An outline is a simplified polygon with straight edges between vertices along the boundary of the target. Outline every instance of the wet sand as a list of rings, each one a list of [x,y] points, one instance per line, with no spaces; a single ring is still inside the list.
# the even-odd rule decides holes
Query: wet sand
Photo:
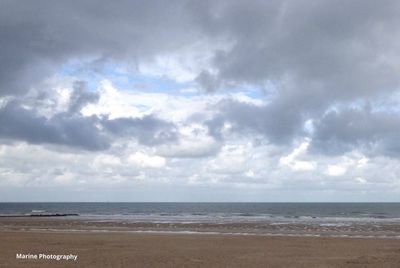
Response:
[[[345,225],[327,225],[315,223],[311,224],[300,223],[280,224],[272,222],[251,222],[209,223],[203,222],[199,223],[155,222],[141,222],[116,219],[112,220],[98,219],[90,219],[83,217],[0,217],[0,230],[12,231],[25,230],[39,231],[54,230],[60,231],[64,230],[69,231],[115,231],[138,232],[148,231],[169,232],[199,232],[206,233],[239,234],[270,235],[288,235],[333,237],[337,236],[344,237],[375,238],[387,238],[400,239],[400,225],[397,223],[364,223]]]
[[[170,267],[305,267],[309,268],[318,267],[400,267],[400,240],[391,239],[322,238],[318,237],[282,237],[227,235],[187,234],[160,234],[113,232],[109,233],[93,232],[84,232],[0,231],[0,267]],[[79,255],[77,261],[33,260],[22,260],[16,259],[16,253],[47,254],[74,254]]]

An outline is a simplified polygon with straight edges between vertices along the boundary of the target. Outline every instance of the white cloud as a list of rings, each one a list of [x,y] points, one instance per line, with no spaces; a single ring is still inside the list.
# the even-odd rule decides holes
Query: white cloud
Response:
[[[61,174],[55,177],[54,180],[57,184],[66,185],[73,185],[75,181],[75,177],[76,177],[73,173],[69,172],[68,172]]]
[[[108,115],[110,119],[113,119],[121,117],[132,117],[134,118],[143,116],[151,113],[151,109],[157,104],[157,99],[159,102],[160,96],[148,96],[147,102],[143,100],[140,96],[134,96],[133,94],[119,90],[113,86],[111,82],[107,80],[102,81],[98,90],[100,94],[100,98],[98,103],[89,105],[84,108],[82,112],[85,116],[96,115]],[[150,98],[153,100],[149,103]]]
[[[95,104],[89,104],[81,111],[85,116],[98,115],[107,115],[111,119],[126,117],[139,118],[151,114],[156,114],[158,117],[167,121],[180,122],[185,120],[192,115],[199,112],[207,114],[209,106],[216,103],[227,96],[223,95],[214,97],[203,95],[198,95],[189,97],[172,95],[165,93],[160,93],[148,92],[139,91],[134,88],[122,90],[114,86],[110,80],[103,80],[98,89],[100,96],[99,102]]]
[[[162,157],[158,156],[153,156],[146,154],[142,152],[135,152],[137,153],[131,154],[128,158],[128,162],[142,168],[153,168],[157,169],[165,167],[166,163],[166,159]]]
[[[251,169],[249,170],[245,173],[245,176],[253,178],[255,175],[255,174]]]
[[[355,178],[356,181],[361,184],[366,184],[368,182],[365,178],[361,177],[359,177]]]
[[[170,143],[161,145],[156,148],[157,154],[167,157],[187,158],[196,157],[205,157],[216,153],[219,149],[220,145],[213,137],[209,136],[207,132],[207,128],[201,125],[197,124],[192,124],[190,125],[186,125],[180,126],[179,131],[179,141],[175,143]]]
[[[317,165],[314,161],[299,160],[303,157],[306,156],[308,147],[310,143],[307,139],[306,141],[303,142],[289,154],[285,156],[280,158],[279,163],[282,166],[286,166],[291,168],[292,170],[297,171],[311,171],[316,169]]]
[[[231,174],[240,173],[244,173],[248,170],[247,165],[247,161],[249,160],[249,156],[247,154],[247,148],[242,145],[225,145],[221,151],[215,159],[209,161],[207,165],[208,170],[214,173]]]
[[[344,175],[347,171],[347,167],[340,165],[328,165],[327,169],[326,170],[325,174],[329,176],[340,176]]]
[[[357,168],[363,168],[367,167],[369,160],[369,159],[364,156],[360,158],[357,163]]]
[[[106,173],[110,173],[117,172],[117,168],[118,169],[122,168],[123,163],[122,165],[121,159],[117,156],[110,154],[100,154],[96,156],[95,156],[91,167],[98,172],[101,173],[105,172]]]
[[[368,166],[369,159],[362,154],[356,151],[354,151],[342,156],[335,158],[328,158],[328,162],[331,162],[325,167],[324,174],[335,177],[344,175],[348,173],[353,174],[357,174],[361,171],[366,169]]]

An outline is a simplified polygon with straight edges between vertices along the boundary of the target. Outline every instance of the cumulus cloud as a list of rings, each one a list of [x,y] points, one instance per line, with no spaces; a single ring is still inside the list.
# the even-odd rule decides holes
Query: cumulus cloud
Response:
[[[165,158],[158,156],[151,156],[146,154],[142,152],[137,152],[129,156],[128,161],[128,162],[143,168],[161,168],[165,166],[166,162]]]
[[[78,147],[90,150],[99,150],[106,149],[109,145],[109,138],[98,130],[95,124],[99,122],[98,118],[92,117],[80,117],[70,116],[63,114],[59,114],[49,119],[38,115],[34,112],[26,109],[14,102],[10,102],[4,107],[0,109],[0,137],[12,140],[21,140],[36,144],[58,144],[75,147]]]
[[[88,102],[98,98],[95,93],[81,92],[80,96],[75,87],[74,89],[68,111],[58,113],[48,118],[39,114],[34,110],[27,109],[22,104],[17,101],[10,101],[0,108],[0,137],[9,140],[24,141],[34,144],[56,144],[75,147],[87,150],[104,150],[109,148],[115,139],[122,137],[139,140],[137,141],[148,146],[176,140],[175,128],[174,124],[158,119],[153,116],[149,116],[142,118],[125,118],[109,119],[108,117],[88,116],[84,116],[75,113]]]
[[[322,152],[330,154],[341,154],[356,149],[356,148],[374,156],[383,154],[394,157],[399,157],[399,145],[397,135],[400,131],[400,118],[398,114],[382,111],[372,111],[370,107],[366,107],[359,109],[346,109],[339,111],[332,111],[327,113],[319,120],[315,124],[315,134],[314,132],[312,147],[314,151]]]
[[[179,139],[175,142],[171,143],[163,144],[157,147],[157,153],[164,156],[168,157],[181,158],[195,158],[211,156],[216,154],[219,150],[222,144],[211,136],[208,135],[206,128],[200,125],[188,125],[180,128]]]
[[[295,171],[311,171],[316,169],[316,165],[315,162],[298,159],[299,158],[303,156],[307,152],[309,144],[309,141],[304,141],[306,142],[301,143],[299,147],[295,148],[291,153],[281,158],[280,157],[279,163],[282,165],[287,166],[294,170]]]
[[[223,126],[225,123],[229,123],[231,128],[235,129],[236,132],[241,132],[245,133],[252,132],[263,134],[267,137],[269,141],[280,144],[285,143],[290,143],[293,138],[302,133],[302,117],[301,110],[296,109],[297,104],[293,104],[292,107],[284,107],[279,102],[266,105],[257,105],[230,99],[231,100],[224,100],[217,104],[216,108],[218,112],[214,119],[209,121],[210,133],[212,133],[218,137],[223,130]]]
[[[174,124],[158,119],[153,116],[147,116],[142,118],[119,118],[111,120],[107,119],[108,118],[102,120],[102,124],[106,130],[113,134],[117,136],[121,136],[129,138],[136,138],[141,143],[148,145],[155,145],[175,141],[177,138]]]

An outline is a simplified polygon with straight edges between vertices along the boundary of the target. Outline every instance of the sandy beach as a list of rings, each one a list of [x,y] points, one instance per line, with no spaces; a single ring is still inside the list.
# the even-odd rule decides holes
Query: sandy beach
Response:
[[[400,252],[399,225],[395,224],[378,225],[374,224],[362,224],[358,226],[325,226],[297,224],[284,225],[253,223],[227,223],[221,224],[213,223],[189,223],[191,224],[138,222],[126,220],[116,220],[93,219],[82,217],[0,217],[0,267],[152,267],[302,267],[306,268],[319,267],[393,267],[400,268]],[[77,256],[76,260],[53,260],[58,256]],[[17,258],[17,254],[25,255],[30,258]]]
[[[400,267],[400,240],[391,239],[324,238],[318,237],[282,237],[231,235],[187,234],[159,234],[149,233],[105,232],[15,231],[0,231],[0,267],[305,267],[309,268],[316,267]],[[26,260],[16,259],[17,253],[28,254],[73,254],[78,256],[77,261],[55,260]]]

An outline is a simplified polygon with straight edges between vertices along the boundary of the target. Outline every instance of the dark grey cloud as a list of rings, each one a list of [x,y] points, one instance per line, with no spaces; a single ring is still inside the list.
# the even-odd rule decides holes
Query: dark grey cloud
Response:
[[[111,120],[94,116],[86,117],[76,113],[65,112],[59,113],[49,118],[39,115],[33,110],[29,110],[16,101],[11,101],[0,109],[0,138],[8,140],[13,140],[24,141],[33,144],[51,144],[69,146],[86,150],[95,151],[108,149],[116,139],[121,137],[135,139],[140,143],[149,146],[175,141],[177,139],[175,130],[175,126],[171,123],[150,116],[139,119],[121,118]]]
[[[230,123],[235,131],[243,134],[250,133],[255,133],[264,135],[270,142],[280,144],[290,144],[295,137],[307,135],[304,131],[304,123],[318,107],[314,107],[310,105],[310,99],[300,102],[295,94],[284,98],[280,97],[273,99],[270,104],[259,105],[231,100],[225,100],[218,103],[214,108],[217,111],[215,117],[206,121],[210,134],[220,140],[222,128],[225,123]]]
[[[396,114],[380,111],[373,111],[370,106],[360,109],[347,109],[339,111],[332,111],[327,113],[319,120],[315,122],[315,131],[310,148],[313,152],[336,155],[344,153],[356,149],[372,156],[379,154],[395,157],[400,157],[400,143],[398,137],[400,130],[400,117]]]
[[[106,118],[102,122],[102,123],[106,130],[115,135],[120,137],[135,138],[141,143],[148,146],[152,146],[177,141],[178,137],[177,135],[176,126],[172,123],[161,120],[151,115],[140,118],[118,118],[110,120]]]
[[[224,82],[251,83],[262,83],[268,80],[278,83],[287,79],[295,81],[300,91],[307,91],[310,86],[322,88],[323,95],[332,99],[344,99],[357,97],[361,94],[370,95],[382,90],[394,90],[399,84],[396,67],[399,60],[399,53],[396,48],[399,44],[399,30],[396,26],[399,21],[399,2],[389,0],[378,4],[374,1],[320,1],[316,2],[304,1],[236,1],[232,2],[218,1],[206,1],[196,5],[196,10],[203,16],[198,22],[204,27],[204,31],[214,34],[227,35],[235,43],[231,50],[217,52],[214,57],[214,66],[218,71],[214,77],[201,74],[198,79],[208,88],[211,84],[220,85]]]
[[[86,83],[83,81],[75,81],[73,84],[73,89],[72,93],[70,97],[69,108],[69,113],[74,113],[78,112],[85,106],[90,103],[97,103],[99,99],[100,95],[96,92],[90,91],[86,89]]]
[[[20,140],[35,144],[57,144],[75,147],[90,150],[100,150],[107,149],[110,144],[109,137],[99,131],[95,125],[100,121],[95,117],[87,117],[69,116],[63,113],[55,116],[49,119],[43,116],[37,115],[34,111],[23,108],[17,102],[10,102],[0,110],[0,137],[13,140]]]
[[[231,123],[236,133],[237,132],[248,133],[254,132],[266,135],[271,142],[278,143],[286,143],[291,141],[293,137],[298,134],[299,128],[298,124],[301,123],[300,115],[293,106],[294,111],[280,109],[279,104],[260,106],[258,106],[251,104],[232,101],[227,101],[222,103],[221,103],[219,116],[220,118],[219,122],[227,122]],[[209,124],[212,133],[215,132],[215,127],[219,126]]]
[[[104,150],[110,147],[111,141],[111,137],[106,133],[100,130],[98,126],[101,120],[96,116],[84,117],[79,113],[82,108],[89,103],[96,103],[99,98],[98,93],[90,91],[86,88],[85,82],[81,81],[74,81],[69,102],[69,106],[67,111],[53,114],[40,113],[39,111],[54,110],[57,105],[57,94],[53,94],[50,88],[43,88],[37,89],[29,94],[15,98],[4,105],[0,110],[0,138],[11,140],[21,140],[33,144],[54,144],[74,147],[86,150]]]

